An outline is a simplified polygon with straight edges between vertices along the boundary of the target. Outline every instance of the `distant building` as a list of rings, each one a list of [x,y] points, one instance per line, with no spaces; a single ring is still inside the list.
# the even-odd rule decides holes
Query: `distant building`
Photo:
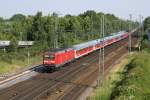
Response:
[[[10,45],[10,41],[8,41],[6,40],[7,41],[2,40],[4,41],[0,40],[0,48],[6,48]]]
[[[18,44],[19,48],[20,47],[32,46],[34,43],[34,41],[19,41]]]
[[[34,43],[34,41],[18,41],[18,47],[23,47],[32,46]],[[6,40],[0,40],[0,48],[6,48],[10,46],[11,42],[12,41],[6,41],[8,40],[4,41]]]

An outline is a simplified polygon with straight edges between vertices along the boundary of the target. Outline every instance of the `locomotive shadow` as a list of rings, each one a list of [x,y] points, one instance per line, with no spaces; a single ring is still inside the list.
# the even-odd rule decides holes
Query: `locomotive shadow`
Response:
[[[78,61],[80,58],[77,59],[72,61],[61,66],[57,68],[55,68],[49,69],[45,67],[42,65],[37,66],[31,69],[32,71],[40,73],[52,73],[57,72],[63,70],[68,70],[68,66],[70,69],[69,65],[70,66]]]
[[[44,65],[39,65],[41,66],[38,66],[32,69],[31,70],[35,72],[42,73],[51,73],[55,71],[56,70],[46,70],[48,69],[43,66]]]

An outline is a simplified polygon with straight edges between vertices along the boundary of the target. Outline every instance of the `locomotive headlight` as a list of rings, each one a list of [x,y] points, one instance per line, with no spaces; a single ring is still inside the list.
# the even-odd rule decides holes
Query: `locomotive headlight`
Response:
[[[51,63],[55,63],[55,61],[50,61]]]
[[[50,61],[44,60],[44,63],[48,63]]]

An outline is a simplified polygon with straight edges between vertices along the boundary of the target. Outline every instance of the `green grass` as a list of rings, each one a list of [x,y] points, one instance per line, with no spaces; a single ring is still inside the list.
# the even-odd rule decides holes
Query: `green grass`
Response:
[[[139,53],[135,55],[135,57],[129,65],[130,65],[127,72],[125,74],[124,78],[119,86],[115,89],[114,93],[117,93],[117,95],[113,94],[116,96],[112,99],[119,100],[149,100],[150,98],[150,54],[145,52],[143,53]]]
[[[128,60],[124,62],[125,61],[121,62],[125,64],[118,65],[121,66],[116,68],[116,67],[111,70],[109,76],[104,80],[102,85],[101,87],[96,89],[92,95],[92,96],[87,99],[90,100],[150,100],[150,53],[149,53],[146,51],[139,53],[135,53],[131,54]],[[125,67],[120,67],[123,66],[126,65]]]
[[[129,63],[132,58],[130,57],[125,58],[127,59],[122,60],[120,64],[118,64],[114,67],[113,67],[109,73],[109,74],[103,82],[101,87],[96,89],[92,95],[92,96],[89,97],[88,100],[109,100],[113,91],[113,90],[116,86],[116,83],[120,82],[122,79],[122,74],[120,73],[123,73],[124,67],[125,65]]]
[[[38,64],[42,63],[42,59],[41,58],[43,57],[39,56],[34,56],[36,57],[30,57],[30,59],[29,64],[27,59],[23,60],[12,60],[12,62],[10,63],[4,61],[0,61],[0,74],[8,73],[13,72],[14,72],[19,69],[27,67]]]

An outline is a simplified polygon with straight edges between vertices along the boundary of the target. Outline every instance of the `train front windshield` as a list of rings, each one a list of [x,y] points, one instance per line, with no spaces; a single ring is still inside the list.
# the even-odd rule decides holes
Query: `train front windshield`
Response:
[[[49,54],[47,56],[47,53],[44,57],[45,59],[54,60],[55,59],[55,55]]]

